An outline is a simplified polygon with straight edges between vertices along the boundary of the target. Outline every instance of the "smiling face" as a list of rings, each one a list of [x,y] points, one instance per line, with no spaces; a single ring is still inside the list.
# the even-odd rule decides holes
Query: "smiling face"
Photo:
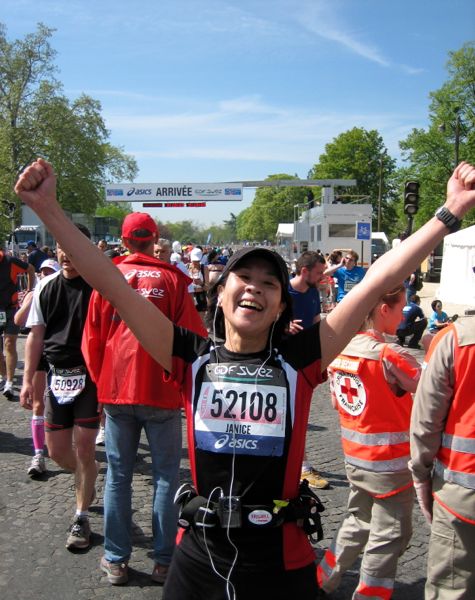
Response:
[[[225,317],[226,339],[225,346],[230,350],[241,352],[256,352],[266,348],[269,332],[271,327],[286,306],[282,301],[282,286],[273,264],[264,258],[258,257],[253,257],[241,261],[234,270],[230,272],[224,287],[220,289],[220,303]]]

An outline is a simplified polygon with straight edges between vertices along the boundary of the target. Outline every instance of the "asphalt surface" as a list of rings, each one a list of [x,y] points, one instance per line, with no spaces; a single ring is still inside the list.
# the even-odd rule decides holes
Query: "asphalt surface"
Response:
[[[106,471],[105,449],[97,447],[97,457],[102,466],[97,482],[98,500],[92,507],[90,519],[93,533],[93,545],[88,551],[73,554],[65,549],[67,531],[74,513],[73,477],[47,459],[48,473],[41,479],[31,480],[26,473],[31,457],[30,413],[19,406],[18,398],[9,402],[0,394],[0,464],[1,472],[0,505],[0,599],[5,600],[86,600],[105,597],[112,599],[161,599],[163,589],[149,579],[153,567],[151,519],[151,463],[146,441],[143,437],[137,459],[133,488],[133,554],[129,564],[129,583],[125,586],[111,586],[98,568],[102,552],[103,489]],[[323,517],[325,537],[316,548],[317,557],[321,557],[331,541],[345,512],[348,489],[339,437],[338,418],[330,403],[328,383],[316,389],[307,436],[307,452],[313,464],[331,483],[331,488],[319,494],[326,507]],[[425,579],[426,555],[429,530],[416,505],[414,511],[414,534],[408,549],[400,560],[393,600],[422,600]],[[358,579],[358,563],[353,569],[346,574],[338,591],[327,598],[334,600],[350,599]],[[18,344],[20,361],[15,382],[17,393],[21,383],[24,336],[20,336]],[[189,481],[189,465],[185,448],[182,453],[181,481]],[[414,351],[417,357],[422,361],[422,351]]]

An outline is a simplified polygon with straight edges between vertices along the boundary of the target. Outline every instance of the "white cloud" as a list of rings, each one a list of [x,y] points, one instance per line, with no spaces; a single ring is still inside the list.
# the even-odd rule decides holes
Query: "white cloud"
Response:
[[[356,126],[379,131],[393,156],[399,156],[398,142],[414,127],[424,126],[424,117],[410,116],[393,113],[360,113],[336,112],[276,106],[265,104],[257,97],[227,99],[205,107],[188,108],[186,112],[177,112],[169,107],[160,114],[152,113],[112,112],[105,108],[104,114],[108,128],[126,147],[126,151],[138,157],[185,159],[272,161],[312,165],[324,150],[324,145],[343,132]]]
[[[330,2],[323,0],[314,0],[303,5],[295,18],[304,29],[317,36],[339,44],[351,52],[379,65],[386,68],[392,67],[413,75],[421,73],[423,69],[395,63],[388,59],[379,48],[363,39],[363,35],[351,30],[345,23],[343,5],[337,0]]]

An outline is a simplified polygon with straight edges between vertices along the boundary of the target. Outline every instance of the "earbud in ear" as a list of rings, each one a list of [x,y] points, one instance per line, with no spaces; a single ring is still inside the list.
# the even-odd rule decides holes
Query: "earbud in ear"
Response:
[[[275,320],[276,321],[278,321],[281,315],[280,311],[279,313],[277,313]]]
[[[222,296],[220,295],[219,297],[218,295],[217,306],[221,306],[222,304]]]

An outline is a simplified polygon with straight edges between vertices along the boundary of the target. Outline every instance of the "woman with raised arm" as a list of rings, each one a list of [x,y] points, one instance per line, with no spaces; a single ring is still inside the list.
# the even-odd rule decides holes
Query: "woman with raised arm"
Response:
[[[314,600],[318,593],[314,553],[306,534],[316,529],[315,499],[299,487],[300,467],[304,450],[307,420],[313,389],[324,379],[326,367],[348,343],[383,293],[398,286],[475,203],[475,167],[461,162],[449,181],[445,209],[399,246],[381,257],[369,270],[363,282],[354,288],[324,321],[288,339],[283,336],[291,316],[287,269],[280,256],[266,249],[249,247],[235,253],[210,291],[209,317],[212,336],[207,341],[173,325],[159,310],[129,287],[113,264],[74,228],[56,201],[56,180],[52,167],[41,158],[22,172],[16,187],[17,195],[37,213],[71,258],[82,276],[113,304],[144,347],[169,373],[169,377],[181,386],[186,404],[190,461],[194,486],[179,490],[182,531],[162,597],[167,600],[238,598],[244,600],[297,597],[302,600]],[[218,337],[224,340],[222,346],[213,343]]]

